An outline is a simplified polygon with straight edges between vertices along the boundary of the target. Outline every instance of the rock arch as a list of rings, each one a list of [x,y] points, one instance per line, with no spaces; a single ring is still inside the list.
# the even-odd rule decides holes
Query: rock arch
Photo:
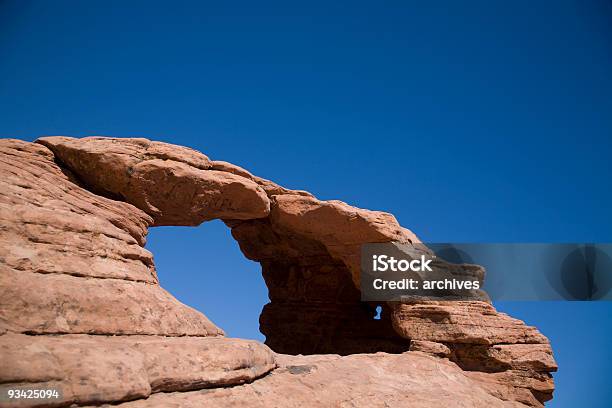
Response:
[[[358,288],[360,244],[364,242],[385,242],[393,240],[409,243],[418,241],[415,235],[400,226],[391,214],[358,209],[338,201],[323,202],[304,191],[287,190],[269,181],[254,176],[240,167],[224,162],[212,161],[201,153],[182,147],[140,139],[89,138],[84,139],[50,137],[39,139],[39,143],[49,148],[61,165],[70,170],[92,191],[130,203],[152,217],[152,225],[196,225],[212,219],[221,219],[228,225],[246,257],[260,263],[271,301],[264,309],[260,318],[260,327],[268,345],[275,351],[290,354],[319,354],[328,353],[349,354],[361,352],[401,352],[409,350],[410,341],[395,333],[387,308],[380,320],[374,320],[376,305],[362,304]]]
[[[383,305],[381,320],[374,320],[376,305],[359,301],[359,250],[362,243],[397,241],[411,246],[420,242],[389,213],[359,209],[338,201],[321,201],[305,191],[289,190],[227,162],[215,161],[192,149],[141,139],[44,137],[35,144],[12,140],[2,140],[0,216],[5,222],[0,253],[2,277],[0,304],[0,331],[3,340],[12,334],[8,349],[28,340],[16,335],[105,335],[148,336],[145,340],[133,340],[130,346],[142,353],[147,380],[144,389],[126,390],[115,401],[160,390],[193,388],[194,380],[173,377],[150,380],[153,372],[165,371],[150,361],[153,340],[157,346],[175,337],[185,337],[179,354],[201,346],[203,339],[221,338],[224,332],[200,313],[179,303],[159,286],[151,254],[143,248],[148,227],[159,225],[198,225],[206,220],[221,219],[228,225],[246,257],[259,262],[272,299],[260,316],[260,326],[268,344],[275,352],[291,354],[349,354],[381,351],[398,353],[410,350],[447,358],[466,370],[466,374],[497,398],[538,406],[552,396],[553,386],[550,372],[557,369],[547,339],[532,327],[498,312],[487,302],[417,302]],[[275,367],[273,355],[257,342],[215,344],[246,359],[224,368],[224,376],[198,379],[196,383],[236,384],[257,378]]]

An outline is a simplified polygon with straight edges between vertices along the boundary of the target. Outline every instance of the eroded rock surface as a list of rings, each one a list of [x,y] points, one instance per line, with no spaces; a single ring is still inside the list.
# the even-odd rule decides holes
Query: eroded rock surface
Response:
[[[392,318],[394,329],[404,337],[411,338],[414,344],[411,349],[439,355],[449,349],[448,357],[463,369],[474,373],[471,377],[479,381],[483,381],[489,390],[505,399],[513,399],[532,405],[551,399],[554,386],[550,373],[557,369],[548,340],[534,327],[526,326],[523,322],[496,311],[491,304],[483,302],[462,302],[427,301],[418,303],[391,303],[393,309]]]
[[[491,395],[483,388],[477,385],[460,369],[449,361],[414,352],[403,354],[360,354],[342,357],[331,355],[293,356],[276,356],[280,366],[270,374],[250,384],[228,388],[214,389],[182,393],[156,394],[147,400],[142,400],[120,404],[120,408],[145,408],[161,406],[168,407],[172,406],[189,408],[204,407],[316,407],[411,407],[420,408],[443,407],[517,407],[525,406],[513,401],[505,401]]]
[[[212,160],[195,150],[143,139],[44,137],[36,143],[0,140],[0,358],[2,362],[0,384],[58,384],[66,393],[59,406],[126,402],[125,406],[407,406],[511,406],[540,406],[553,395],[552,372],[557,369],[548,340],[534,328],[495,310],[485,301],[456,302],[408,301],[384,304],[380,320],[373,320],[376,305],[359,301],[359,256],[362,243],[395,241],[406,245],[421,245],[417,237],[388,213],[359,209],[339,201],[321,201],[304,191],[286,189],[230,163]],[[182,304],[159,286],[152,255],[143,247],[148,227],[159,225],[197,225],[210,219],[221,219],[230,227],[245,256],[260,263],[271,301],[262,312],[259,325],[269,347],[278,353],[311,355],[293,357],[273,353],[267,346],[257,342],[225,338],[222,331],[201,313]]]
[[[269,213],[269,200],[263,189],[255,182],[230,172],[213,170],[211,162],[205,155],[187,148],[141,139],[90,138],[80,139],[61,137],[39,138],[40,143],[52,150],[60,161],[77,174],[93,190],[129,202],[153,217],[155,225],[198,225],[204,221],[220,218],[247,219],[266,217]]]
[[[0,374],[0,383],[34,383],[41,387],[59,387],[62,391],[62,399],[54,401],[60,405],[102,403],[148,397],[151,393],[173,391],[185,391],[204,388],[230,386],[252,381],[277,367],[273,354],[267,347],[255,341],[217,337],[110,336],[73,335],[51,336],[31,336],[16,334],[0,335],[0,353],[3,357],[3,368]]]

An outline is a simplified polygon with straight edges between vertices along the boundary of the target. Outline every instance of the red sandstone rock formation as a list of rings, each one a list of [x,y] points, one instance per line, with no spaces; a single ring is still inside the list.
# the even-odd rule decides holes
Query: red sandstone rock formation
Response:
[[[121,406],[337,406],[540,406],[553,395],[551,372],[557,370],[548,341],[536,329],[496,311],[488,302],[395,302],[384,305],[381,320],[373,320],[375,305],[359,301],[359,250],[362,243],[397,241],[409,245],[420,243],[416,235],[399,225],[391,214],[355,208],[338,201],[320,201],[307,192],[286,189],[227,162],[209,160],[205,155],[187,148],[140,139],[46,137],[32,143],[13,140],[0,140],[0,362],[0,384],[11,385],[26,383],[60,386],[65,391],[59,406],[126,402]],[[182,304],[159,286],[151,253],[143,248],[148,227],[159,225],[197,225],[210,219],[221,219],[230,227],[245,256],[260,263],[271,301],[261,313],[260,326],[268,347],[258,342],[225,338],[223,332],[199,312]],[[292,357],[277,353],[311,355]]]

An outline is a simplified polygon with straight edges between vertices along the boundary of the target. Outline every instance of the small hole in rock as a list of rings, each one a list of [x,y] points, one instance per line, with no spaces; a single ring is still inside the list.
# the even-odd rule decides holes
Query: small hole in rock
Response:
[[[381,320],[382,306],[378,305],[377,307],[376,305],[376,315],[372,318],[375,320]]]

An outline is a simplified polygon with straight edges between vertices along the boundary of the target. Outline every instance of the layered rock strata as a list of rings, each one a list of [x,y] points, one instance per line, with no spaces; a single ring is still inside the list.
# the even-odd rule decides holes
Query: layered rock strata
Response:
[[[34,143],[11,140],[0,140],[0,334],[0,352],[4,367],[0,373],[0,384],[58,384],[66,391],[58,405],[115,403],[137,399],[128,405],[164,406],[241,405],[280,406],[353,404],[357,406],[403,406],[412,394],[414,406],[440,406],[445,401],[464,401],[463,406],[540,406],[553,395],[551,372],[557,369],[548,340],[532,327],[496,311],[487,301],[447,302],[405,300],[382,305],[381,320],[374,320],[376,304],[361,303],[359,287],[360,245],[384,241],[420,246],[418,238],[388,213],[359,209],[339,201],[321,201],[304,191],[286,189],[227,162],[215,161],[191,149],[143,139],[45,137]],[[218,218],[227,224],[245,256],[260,263],[271,301],[262,312],[259,325],[269,347],[257,342],[229,338],[201,313],[182,304],[159,286],[152,255],[143,247],[148,227],[160,225],[195,225]],[[289,354],[337,354],[346,356],[284,356],[273,352]],[[321,395],[311,394],[315,386]]]

